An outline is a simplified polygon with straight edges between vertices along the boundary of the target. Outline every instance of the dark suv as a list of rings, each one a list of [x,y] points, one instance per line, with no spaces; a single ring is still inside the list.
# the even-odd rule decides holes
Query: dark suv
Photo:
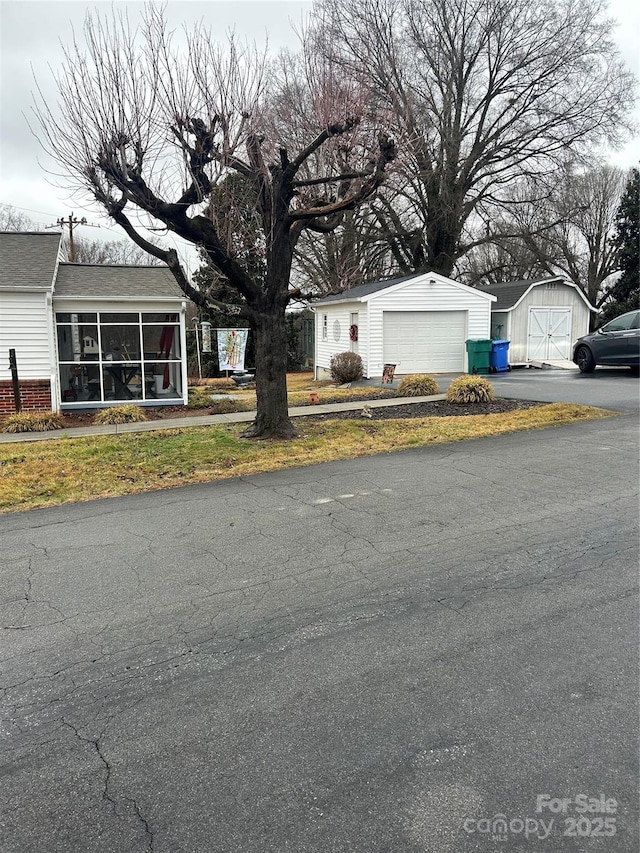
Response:
[[[578,339],[574,346],[573,361],[583,373],[591,373],[597,365],[628,366],[637,371],[640,364],[640,311],[636,310],[624,314],[606,324],[594,332]]]

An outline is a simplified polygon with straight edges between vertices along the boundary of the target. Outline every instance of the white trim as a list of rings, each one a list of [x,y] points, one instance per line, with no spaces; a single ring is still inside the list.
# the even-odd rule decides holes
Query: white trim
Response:
[[[10,292],[33,293],[51,293],[51,288],[46,286],[34,286],[4,285],[0,285],[0,292]]]
[[[499,313],[508,313],[515,310],[526,297],[534,288],[545,285],[555,283],[559,283],[575,290],[587,306],[591,312],[597,312],[597,310],[589,301],[581,290],[575,283],[561,277],[557,277],[535,282],[532,282],[525,292],[521,295],[514,305],[510,308],[500,308],[495,310]],[[536,307],[547,307],[545,306],[533,306]]]
[[[187,363],[188,361],[186,335],[186,312],[187,306],[185,300],[182,300],[180,314],[179,323],[181,343],[182,378],[183,398],[183,404],[186,406],[188,402],[188,368]]]
[[[54,293],[53,295],[56,302],[68,301],[81,302],[103,302],[107,303],[124,302],[136,302],[140,303],[151,302],[170,302],[178,304],[183,304],[183,299],[178,296],[105,296],[90,296],[79,294],[71,296],[67,295],[60,296]]]
[[[61,396],[59,380],[59,372],[55,316],[52,303],[52,292],[48,292],[45,297],[48,330],[50,373],[50,384],[51,410],[56,412],[60,411]]]

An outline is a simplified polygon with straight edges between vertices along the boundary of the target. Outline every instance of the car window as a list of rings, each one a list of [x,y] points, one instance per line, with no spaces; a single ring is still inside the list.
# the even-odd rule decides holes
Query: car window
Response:
[[[636,329],[640,328],[640,311],[635,313],[635,317],[632,322],[630,328],[632,329]]]
[[[637,312],[630,312],[609,322],[602,327],[602,331],[607,332],[611,332],[628,330],[632,328],[637,328]]]

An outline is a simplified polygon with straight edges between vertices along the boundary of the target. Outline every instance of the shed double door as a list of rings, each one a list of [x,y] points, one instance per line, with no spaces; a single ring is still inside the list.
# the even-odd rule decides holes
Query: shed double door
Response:
[[[569,359],[571,354],[571,308],[560,308],[532,307],[529,311],[529,328],[527,354],[527,359],[536,361]]]

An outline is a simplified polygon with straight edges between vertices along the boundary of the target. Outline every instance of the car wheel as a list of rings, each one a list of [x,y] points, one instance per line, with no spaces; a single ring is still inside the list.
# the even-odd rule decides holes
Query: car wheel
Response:
[[[596,366],[591,351],[585,346],[580,346],[576,352],[575,357],[575,361],[578,366],[581,373],[592,373]]]

